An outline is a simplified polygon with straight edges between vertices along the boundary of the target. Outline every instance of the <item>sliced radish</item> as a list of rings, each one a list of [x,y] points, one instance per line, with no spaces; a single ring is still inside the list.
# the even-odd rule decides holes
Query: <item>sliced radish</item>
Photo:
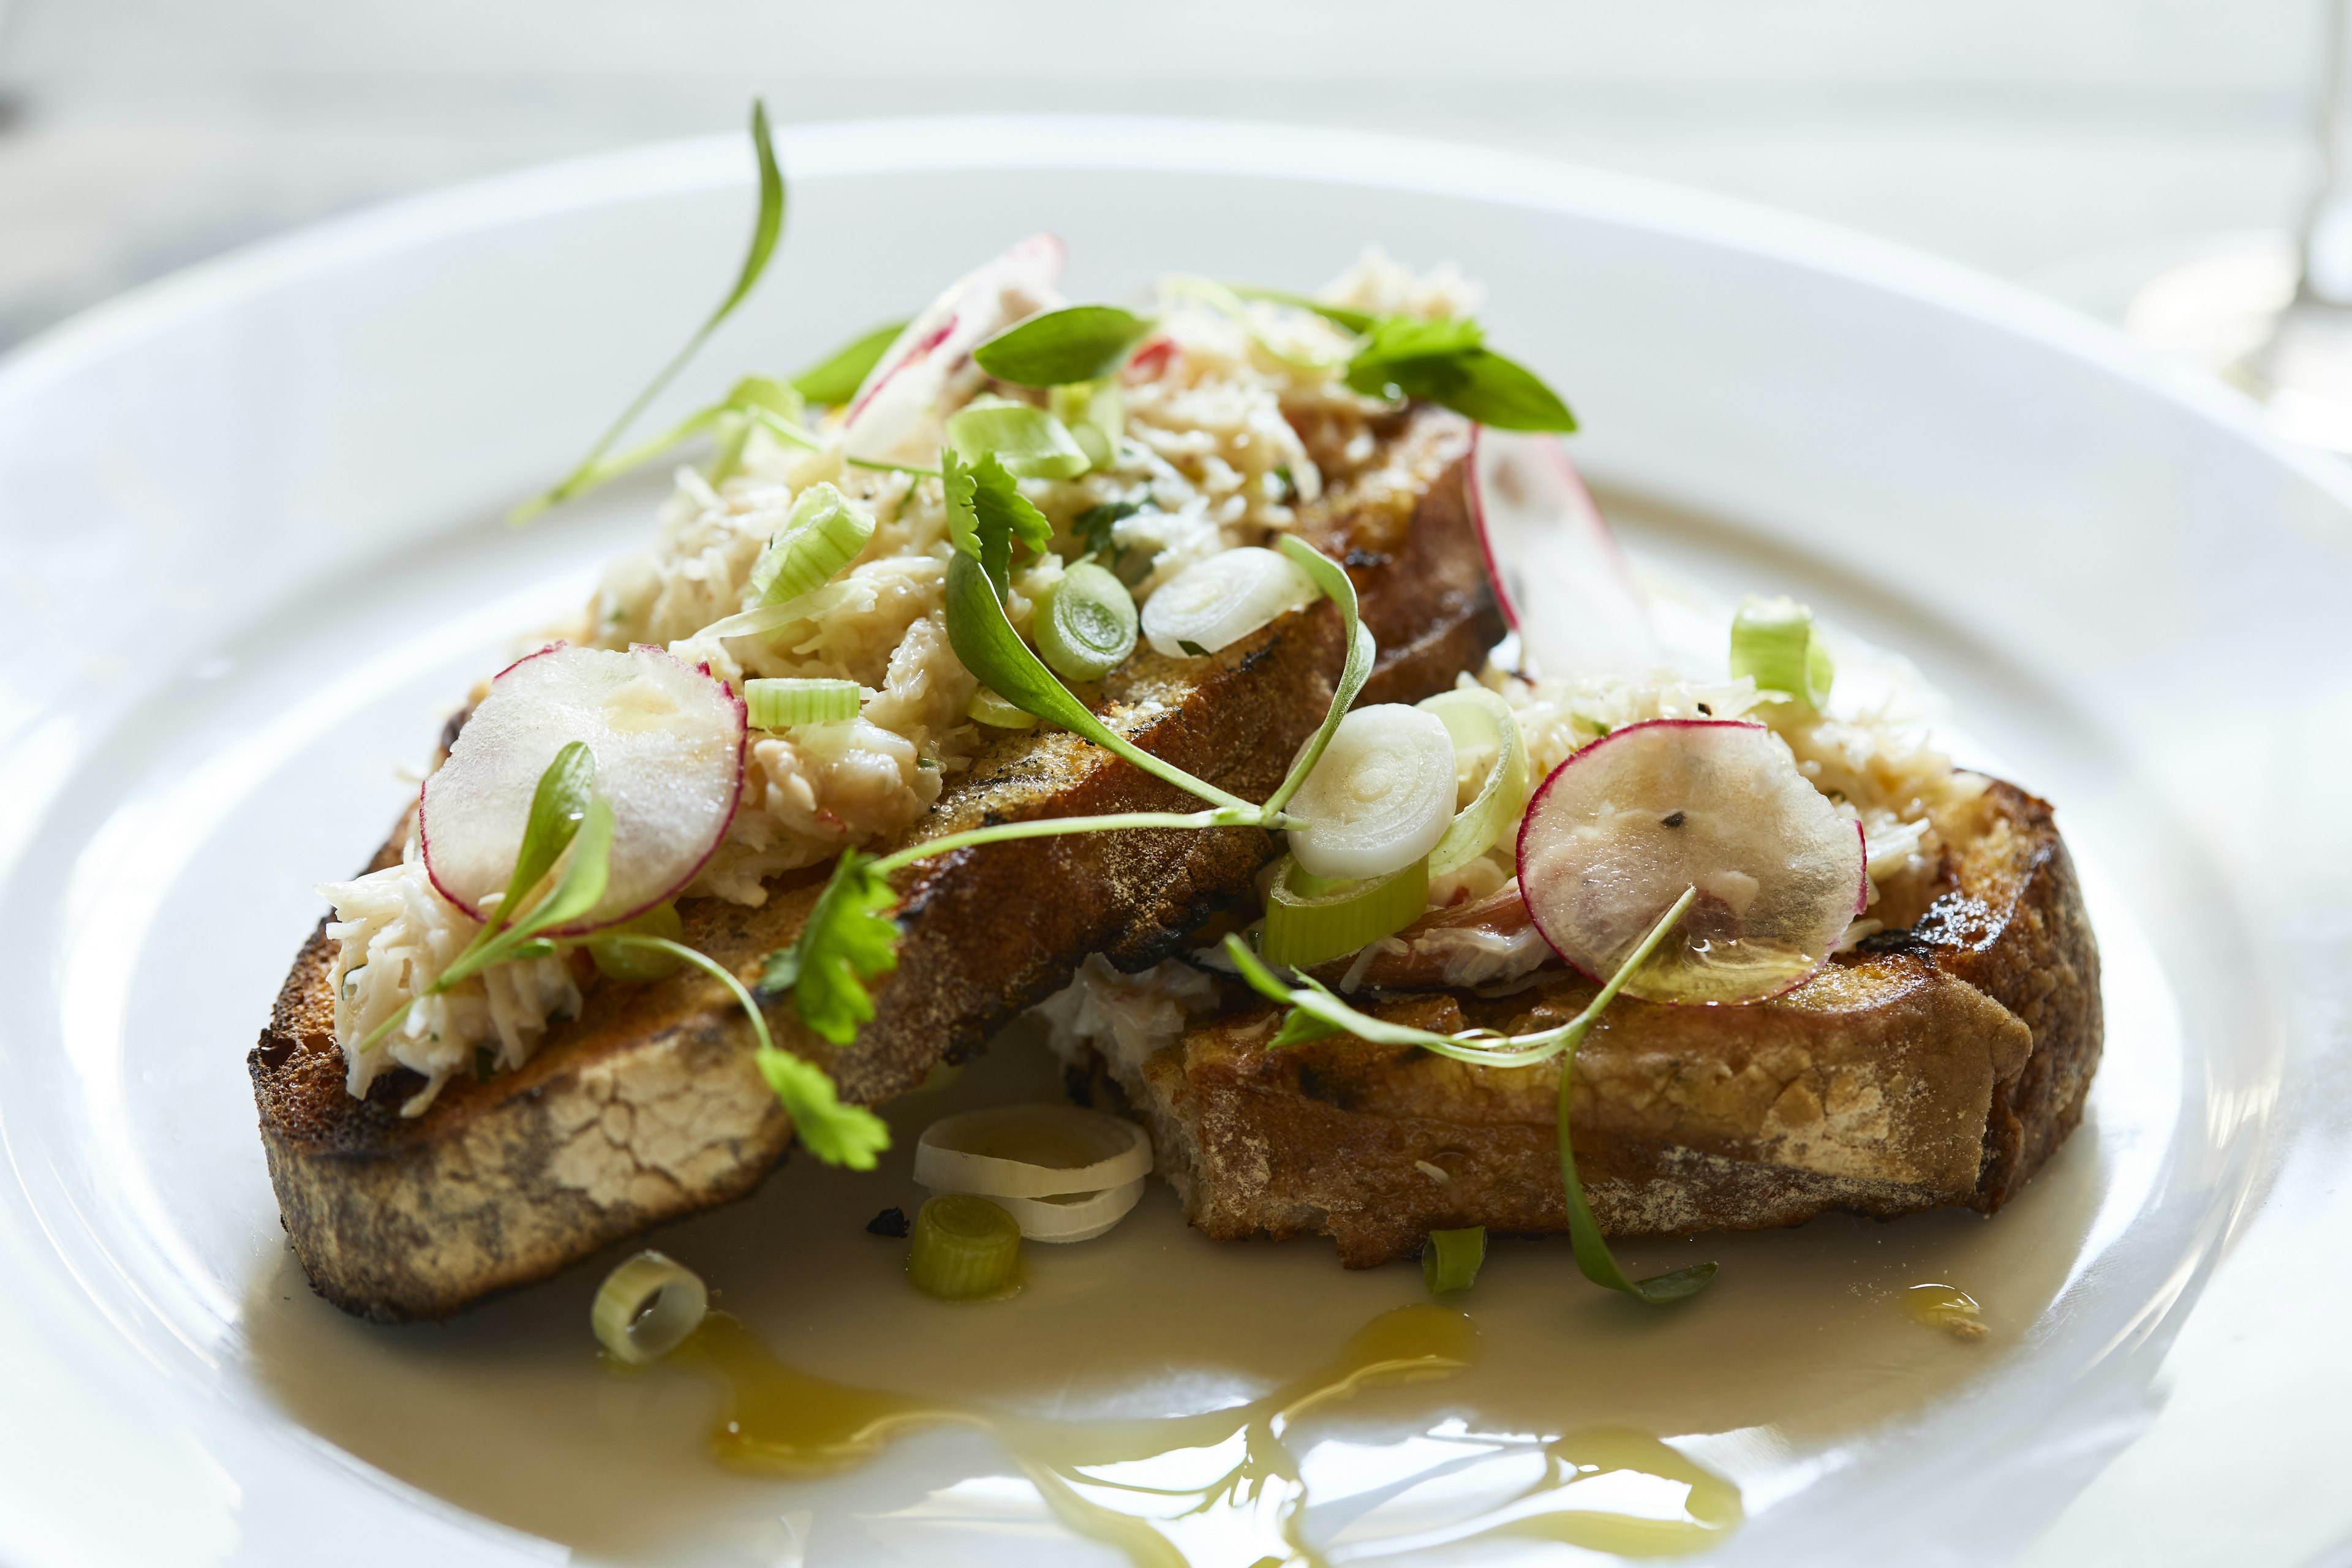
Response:
[[[981,374],[971,359],[971,349],[1010,324],[1062,303],[1056,286],[1066,258],[1063,242],[1050,232],[1033,235],[952,285],[906,327],[872,369],[849,405],[843,423],[845,452],[850,457],[874,460],[929,455],[900,450],[912,439],[923,435],[952,391],[967,391],[980,383]]]
[[[1735,721],[1659,720],[1627,727],[1585,747],[1555,769],[1531,801],[1518,841],[1519,886],[1538,930],[1565,960],[1595,979],[1611,974],[1686,888],[1699,894],[1681,926],[1626,984],[1626,994],[1655,1001],[1729,1005],[1762,1000],[1795,986],[1821,967],[1867,897],[1862,830],[1802,776],[1785,743],[1762,725]]]
[[[572,935],[619,922],[667,900],[693,879],[719,842],[738,802],[746,723],[743,703],[705,668],[688,666],[661,649],[640,645],[625,653],[556,644],[526,657],[502,672],[467,718],[445,763],[425,783],[418,827],[428,875],[444,896],[479,920],[486,900],[503,892],[520,852],[533,795],[543,772],[564,744],[583,741],[595,757],[594,792],[614,811],[614,826],[606,894],[585,917],[552,934]]]
[[[1640,592],[1604,519],[1555,437],[1480,428],[1475,431],[1468,473],[1470,501],[1498,605],[1520,640],[1523,660],[1536,675],[1562,678],[1587,673],[1643,673],[1662,663],[1660,646]]]

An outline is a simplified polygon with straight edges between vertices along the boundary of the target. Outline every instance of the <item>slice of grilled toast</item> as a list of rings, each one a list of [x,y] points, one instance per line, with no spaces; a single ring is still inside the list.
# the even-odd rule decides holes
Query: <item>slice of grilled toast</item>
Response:
[[[449,1085],[421,1117],[397,1113],[420,1080],[404,1071],[382,1078],[364,1100],[347,1094],[327,982],[335,950],[321,924],[299,952],[249,1065],[268,1159],[287,1232],[315,1288],[346,1310],[383,1321],[444,1316],[492,1291],[529,1282],[654,1223],[745,1195],[786,1152],[793,1128],[752,1066],[749,1026],[722,987],[690,969],[649,986],[589,984],[582,1018],[554,1026],[522,1069]],[[875,1104],[920,1082],[936,1064],[974,1049],[1003,1022],[1066,984],[1089,952],[1138,966],[1163,958],[1209,911],[1246,893],[1271,845],[1258,829],[1082,835],[965,849],[900,875],[905,937],[897,969],[875,986],[878,1016],[840,1051],[802,1030],[787,1006],[768,1010],[779,1044],[826,1065],[845,1100]],[[1488,593],[1460,474],[1470,427],[1454,415],[1423,407],[1379,424],[1380,454],[1299,515],[1299,533],[1348,564],[1381,655],[1362,700],[1414,700],[1478,664],[1503,629]],[[1270,793],[1326,710],[1342,654],[1337,610],[1319,603],[1204,659],[1169,660],[1145,652],[1106,682],[1100,711],[1145,749],[1246,798]],[[1192,809],[1199,803],[1071,734],[1044,731],[996,742],[907,837],[924,839],[990,822],[1121,811]],[[827,868],[779,876],[758,909],[703,898],[680,904],[686,941],[745,975],[798,933]]]
[[[1787,1226],[1834,1207],[1887,1217],[1948,1205],[1993,1212],[2018,1191],[2078,1122],[2103,1044],[2098,954],[2071,861],[2045,802],[1990,780],[1937,815],[1945,852],[1933,883],[1912,891],[1909,927],[1878,933],[1782,998],[1748,1007],[1685,1007],[1620,999],[1594,1026],[1575,1059],[1571,1127],[1580,1175],[1603,1231],[1622,1237]],[[1475,1226],[1504,1233],[1555,1233],[1568,1227],[1555,1144],[1559,1064],[1496,1069],[1344,1036],[1270,1050],[1276,1012],[1254,998],[1143,1059],[1107,1065],[1153,1131],[1160,1171],[1174,1184],[1194,1225],[1217,1238],[1329,1235],[1347,1266],[1368,1267],[1417,1252],[1430,1230]],[[1488,1000],[1464,989],[1393,992],[1368,1011],[1435,1031],[1483,1026],[1520,1033],[1567,1021],[1596,990],[1575,972],[1552,965],[1517,994]]]

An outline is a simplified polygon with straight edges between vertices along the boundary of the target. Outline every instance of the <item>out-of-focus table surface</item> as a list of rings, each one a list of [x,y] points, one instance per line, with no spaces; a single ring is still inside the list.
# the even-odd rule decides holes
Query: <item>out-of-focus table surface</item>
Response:
[[[1441,6],[1391,0],[1206,0],[1113,6],[1080,0],[900,0],[886,8],[770,0],[509,0],[489,5],[456,0],[0,0],[0,348],[132,284],[250,239],[401,193],[568,154],[737,125],[754,89],[782,120],[1000,110],[1207,114],[1370,128],[1507,146],[1705,186],[1806,212],[2021,278],[2075,257],[2170,235],[2287,225],[2313,174],[2306,126],[2319,28],[2317,0],[1994,0],[1964,8],[1910,0],[1693,0],[1653,8],[1575,0],[1466,0]],[[1392,247],[1423,263],[1415,237],[1392,237]]]

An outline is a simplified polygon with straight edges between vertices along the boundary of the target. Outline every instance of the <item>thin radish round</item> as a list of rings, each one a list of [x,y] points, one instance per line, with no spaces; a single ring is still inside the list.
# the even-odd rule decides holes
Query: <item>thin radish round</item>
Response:
[[[1454,741],[1444,722],[1435,714],[1396,703],[1354,709],[1342,719],[1328,745],[1285,809],[1306,824],[1288,831],[1289,850],[1310,875],[1322,878],[1365,879],[1385,876],[1430,855],[1452,824],[1457,791]]]
[[[1500,431],[1482,426],[1475,431],[1468,476],[1470,502],[1499,608],[1519,638],[1525,663],[1542,677],[1563,678],[1584,673],[1643,673],[1661,663],[1661,651],[1646,606],[1606,521],[1555,437]]]
[[[585,916],[551,935],[575,935],[622,921],[668,900],[691,880],[720,841],[740,793],[746,717],[742,702],[705,669],[688,666],[659,648],[639,646],[625,653],[554,644],[508,667],[468,716],[447,759],[423,786],[418,826],[427,871],[441,894],[479,919],[486,900],[503,892],[516,864],[538,780],[559,750],[571,742],[584,742],[595,757],[594,794],[611,805],[615,822],[604,898]]]
[[[1169,657],[1214,653],[1289,612],[1313,603],[1319,593],[1302,569],[1276,551],[1252,546],[1228,550],[1192,565],[1155,591],[1141,608],[1139,625],[1144,637],[1156,651]]]
[[[1033,235],[950,286],[901,331],[867,375],[843,418],[845,449],[850,457],[871,459],[908,457],[927,460],[929,454],[900,449],[924,434],[953,391],[965,392],[981,384],[981,374],[971,360],[971,350],[1006,326],[1062,303],[1056,286],[1066,257],[1063,243],[1050,232]]]
[[[1764,726],[1735,721],[1659,720],[1622,729],[1571,755],[1539,787],[1523,821],[1518,842],[1519,886],[1537,927],[1566,961],[1594,978],[1611,974],[1686,888],[1699,895],[1679,929],[1628,982],[1625,994],[1654,1001],[1728,1005],[1763,1000],[1797,985],[1822,965],[1867,896],[1862,831],[1800,773],[1787,746]]]
[[[1099,1192],[1139,1181],[1152,1170],[1152,1149],[1141,1126],[1097,1110],[1054,1103],[1029,1103],[978,1110],[943,1118],[930,1125],[919,1140],[914,1175],[918,1183],[936,1192],[970,1194],[997,1199],[1035,1199]]]

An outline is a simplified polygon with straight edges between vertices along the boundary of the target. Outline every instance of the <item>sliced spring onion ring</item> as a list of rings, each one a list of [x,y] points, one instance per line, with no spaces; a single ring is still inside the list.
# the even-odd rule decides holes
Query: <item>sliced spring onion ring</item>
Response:
[[[608,979],[629,984],[646,984],[665,977],[681,967],[683,961],[655,947],[608,941],[614,936],[641,936],[660,938],[672,942],[683,942],[683,925],[674,900],[661,904],[608,931],[590,939],[586,945],[598,971]]]
[[[1139,617],[1130,593],[1116,574],[1098,565],[1083,562],[1070,567],[1044,592],[1033,623],[1033,638],[1039,657],[1054,672],[1073,682],[1099,679],[1131,656],[1138,639]]]
[[[1463,1291],[1473,1287],[1486,1251],[1486,1236],[1484,1226],[1432,1231],[1421,1257],[1425,1283],[1432,1295]]]
[[[699,1277],[657,1251],[646,1250],[622,1263],[610,1273],[599,1289],[592,1308],[591,1321],[597,1339],[614,1358],[628,1364],[640,1365],[656,1361],[682,1343],[700,1324],[708,1312],[708,1290]]]
[[[1021,1229],[1011,1215],[1000,1205],[978,1195],[956,1194],[932,1198],[922,1205],[916,1217],[907,1261],[908,1279],[918,1289],[941,1300],[968,1300],[1002,1297],[1018,1289]]]
[[[982,1109],[944,1118],[929,1126],[919,1141],[914,1173],[917,1183],[936,1192],[977,1194],[993,1198],[1038,1198],[1097,1193],[1140,1180],[1153,1169],[1152,1149],[1141,1126],[1108,1113],[1064,1104],[1031,1103]]]
[[[1814,713],[1825,709],[1834,677],[1833,660],[1819,638],[1811,609],[1786,597],[1768,598],[1750,595],[1738,608],[1731,629],[1729,664],[1731,677],[1751,676],[1759,690],[1780,694],[1801,712]]]
[[[1436,715],[1445,726],[1458,752],[1493,748],[1496,754],[1476,795],[1455,817],[1428,858],[1432,877],[1449,873],[1480,856],[1516,826],[1534,788],[1525,741],[1511,708],[1500,696],[1484,688],[1473,687],[1444,691],[1417,704],[1421,710]]]
[[[1305,869],[1319,878],[1380,878],[1424,858],[1440,844],[1453,821],[1457,790],[1453,736],[1438,715],[1399,704],[1377,704],[1349,711],[1324,752],[1288,803],[1287,811],[1306,823],[1289,831],[1289,849]]]
[[[1016,706],[985,686],[977,689],[967,705],[967,716],[980,724],[995,728],[1022,731],[1035,729],[1040,721],[1035,716]]]
[[[824,585],[864,549],[876,529],[873,515],[853,503],[831,484],[821,481],[809,487],[796,499],[786,521],[753,565],[748,590],[751,607],[789,604]]]
[[[1349,953],[1406,927],[1425,911],[1428,897],[1428,860],[1419,860],[1385,877],[1366,880],[1336,880],[1314,877],[1303,871],[1294,858],[1286,857],[1275,878],[1268,897],[1262,950],[1265,962],[1279,967],[1305,968]]]
[[[1049,393],[1049,405],[1054,415],[1061,420],[1095,468],[1108,468],[1115,459],[1125,426],[1124,396],[1118,379],[1113,378],[1054,386]]]
[[[1140,1177],[1118,1186],[1095,1192],[1033,1198],[998,1196],[992,1199],[1013,1217],[1024,1239],[1064,1245],[1094,1239],[1114,1228],[1137,1205],[1147,1184]]]
[[[1193,648],[1211,655],[1288,612],[1313,603],[1319,593],[1302,569],[1274,550],[1244,547],[1223,552],[1192,566],[1156,590],[1141,610],[1140,628],[1152,648],[1167,657],[1180,657]]]
[[[837,722],[856,718],[862,695],[856,681],[830,679],[765,678],[745,680],[742,689],[752,728],[766,730],[784,729],[803,723]]]
[[[1003,398],[981,396],[945,421],[950,447],[971,461],[992,453],[1017,478],[1073,479],[1092,466],[1087,454],[1059,418],[1041,408]]]

